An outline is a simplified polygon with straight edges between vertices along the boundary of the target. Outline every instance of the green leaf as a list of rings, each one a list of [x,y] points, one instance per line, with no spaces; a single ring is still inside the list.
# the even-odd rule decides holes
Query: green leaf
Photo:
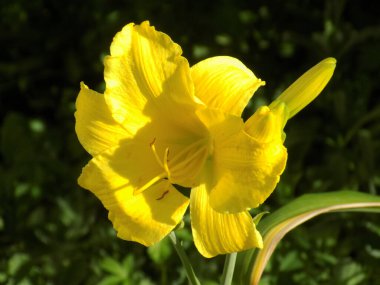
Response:
[[[354,262],[351,262],[346,264],[339,270],[338,275],[339,280],[338,278],[340,284],[355,285],[359,284],[365,279],[365,275],[362,268],[359,264]]]
[[[235,275],[238,284],[258,284],[265,267],[270,257],[280,240],[292,229],[316,216],[326,213],[344,211],[363,211],[367,212],[380,213],[380,197],[360,192],[344,191],[339,191],[335,192],[310,194],[304,195],[289,203],[263,219],[258,226],[258,230],[262,233],[264,244],[263,249],[259,250],[254,249],[243,252],[238,255],[237,266],[238,271]]]
[[[264,215],[269,214],[269,212],[267,211],[263,211],[265,212],[262,212],[254,216],[253,219],[254,224],[257,226]]]
[[[122,277],[118,276],[111,275],[104,278],[97,284],[100,285],[117,285],[122,283],[124,279]]]
[[[16,275],[19,270],[30,260],[30,256],[24,253],[15,253],[8,261],[8,273],[11,275]]]
[[[121,278],[121,279],[126,278],[127,274],[126,269],[116,260],[110,257],[107,257],[103,259],[100,264],[100,267],[107,272],[112,274]]]
[[[281,261],[279,270],[284,272],[293,270],[297,269],[302,268],[302,261],[300,257],[299,256],[297,251],[289,251],[291,252],[287,253]]]
[[[167,237],[161,241],[153,245],[148,248],[148,254],[153,261],[157,264],[161,264],[165,263],[172,253],[172,244],[171,246],[170,241]]]

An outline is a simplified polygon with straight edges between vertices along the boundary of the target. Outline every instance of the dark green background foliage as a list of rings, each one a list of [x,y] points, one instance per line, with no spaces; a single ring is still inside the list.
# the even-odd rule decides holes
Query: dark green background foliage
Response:
[[[112,38],[125,24],[149,19],[156,28],[167,33],[183,47],[184,54],[192,64],[206,57],[218,55],[230,55],[240,59],[268,84],[257,93],[245,113],[247,117],[260,105],[268,103],[304,71],[328,55],[339,59],[334,78],[320,97],[287,124],[286,128],[289,157],[287,168],[277,189],[261,209],[273,211],[296,197],[306,193],[348,189],[378,194],[380,185],[380,23],[376,1],[342,0],[308,1],[256,1],[248,0],[200,1],[176,0],[153,1],[89,0],[85,1],[5,0],[0,5],[0,284],[103,284],[186,284],[184,273],[174,252],[167,240],[149,249],[137,244],[117,239],[103,207],[91,193],[78,187],[76,180],[89,157],[79,144],[74,131],[74,105],[81,80],[97,91],[104,90],[102,57],[108,53]],[[263,284],[380,284],[380,216],[356,213],[327,215],[310,222],[291,233],[281,242],[264,275]],[[205,260],[194,249],[188,227],[179,233],[204,284],[214,284],[222,270],[223,258]]]

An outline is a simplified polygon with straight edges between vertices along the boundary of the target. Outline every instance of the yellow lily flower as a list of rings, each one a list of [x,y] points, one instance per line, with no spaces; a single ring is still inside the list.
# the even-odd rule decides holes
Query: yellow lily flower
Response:
[[[286,165],[287,152],[283,144],[283,128],[287,120],[313,100],[321,91],[332,76],[336,61],[330,58],[319,63],[298,80],[269,106],[260,107],[251,118],[245,122],[241,119],[241,113],[255,91],[265,84],[237,59],[225,56],[209,58],[191,67],[182,54],[181,48],[165,34],[157,31],[145,21],[140,25],[128,24],[113,39],[110,55],[105,58],[105,94],[99,94],[82,83],[76,103],[76,131],[80,142],[93,158],[84,168],[78,182],[82,187],[92,191],[109,211],[109,217],[120,238],[138,242],[148,247],[161,240],[177,226],[190,203],[191,224],[195,245],[203,256],[208,257],[262,246],[262,239],[253,222],[248,210],[262,204],[274,189]],[[189,198],[177,190],[175,184],[189,189]]]

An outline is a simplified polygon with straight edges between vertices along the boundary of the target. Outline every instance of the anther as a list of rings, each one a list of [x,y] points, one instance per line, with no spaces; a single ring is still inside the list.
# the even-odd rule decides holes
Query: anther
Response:
[[[169,192],[169,190],[165,190],[167,191],[163,192],[163,194],[158,198],[155,200],[160,200],[164,198]]]

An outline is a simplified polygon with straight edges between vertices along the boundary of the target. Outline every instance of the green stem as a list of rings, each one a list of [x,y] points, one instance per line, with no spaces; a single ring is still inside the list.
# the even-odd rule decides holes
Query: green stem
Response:
[[[229,285],[231,284],[234,272],[235,265],[237,254],[235,251],[234,253],[233,253],[226,255],[225,263],[224,265],[223,274],[221,280],[221,285]]]
[[[197,278],[185,252],[179,241],[178,240],[173,230],[169,235],[169,236],[178,255],[186,271],[188,279],[191,285],[200,285],[200,283]]]

